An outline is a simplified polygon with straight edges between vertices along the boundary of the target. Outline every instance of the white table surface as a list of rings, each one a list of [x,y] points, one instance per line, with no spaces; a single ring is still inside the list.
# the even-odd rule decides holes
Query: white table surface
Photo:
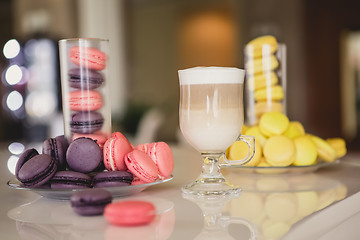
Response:
[[[0,200],[0,239],[88,239],[129,239],[133,240],[142,239],[172,239],[176,240],[193,239],[249,239],[250,233],[248,226],[256,233],[256,239],[341,239],[359,239],[360,233],[359,223],[360,217],[360,194],[355,194],[360,191],[360,154],[349,154],[337,164],[320,169],[314,173],[298,174],[281,174],[277,175],[241,173],[231,170],[224,170],[224,174],[234,183],[240,185],[244,191],[235,199],[197,199],[189,200],[182,197],[181,186],[192,181],[199,175],[201,167],[200,155],[189,147],[172,146],[175,159],[174,179],[170,182],[151,187],[140,193],[129,197],[113,199],[119,201],[130,198],[144,199],[153,202],[157,208],[158,214],[154,221],[150,225],[139,227],[118,227],[108,224],[103,216],[89,217],[78,216],[72,211],[69,201],[50,200],[30,191],[12,189],[5,183],[10,179],[15,177],[9,172],[7,165],[10,154],[6,147],[2,147],[0,154],[2,161],[1,171]],[[242,221],[245,225],[229,223],[236,220]]]

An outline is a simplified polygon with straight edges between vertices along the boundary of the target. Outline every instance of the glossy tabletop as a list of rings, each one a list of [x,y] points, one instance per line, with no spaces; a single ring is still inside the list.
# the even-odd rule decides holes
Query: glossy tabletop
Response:
[[[89,217],[78,216],[72,211],[69,201],[48,199],[31,191],[12,189],[5,183],[14,177],[8,169],[8,160],[11,155],[6,146],[2,146],[0,154],[2,160],[0,194],[1,194],[0,239],[110,239],[129,239],[133,240],[168,239],[182,240],[187,239],[251,239],[284,239],[357,239],[360,234],[359,224],[360,220],[360,154],[350,153],[338,163],[318,169],[316,172],[304,173],[270,174],[249,173],[230,168],[224,168],[223,173],[232,183],[240,185],[242,189],[241,195],[227,197],[199,198],[181,194],[181,187],[195,179],[201,171],[200,155],[189,146],[172,146],[175,159],[174,179],[168,182],[152,186],[141,192],[127,197],[115,198],[114,201],[121,201],[125,199],[140,199],[150,201],[157,207],[157,217],[150,225],[138,227],[119,227],[108,224],[103,216]]]

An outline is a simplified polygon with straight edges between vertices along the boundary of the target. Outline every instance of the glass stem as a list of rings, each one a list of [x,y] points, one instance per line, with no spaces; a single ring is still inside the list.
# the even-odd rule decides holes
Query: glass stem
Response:
[[[215,182],[225,182],[225,180],[222,175],[220,171],[219,160],[221,153],[201,153],[201,154],[203,161],[202,172],[200,176],[200,178],[207,178],[209,182],[210,178],[211,179]]]

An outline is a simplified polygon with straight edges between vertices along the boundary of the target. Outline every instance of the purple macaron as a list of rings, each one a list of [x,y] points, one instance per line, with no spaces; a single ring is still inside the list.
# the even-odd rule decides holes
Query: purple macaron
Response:
[[[99,168],[103,161],[103,153],[98,144],[93,140],[89,138],[82,137],[74,140],[69,146],[66,153],[66,160],[69,168],[74,171],[84,173],[89,173]]]
[[[76,213],[80,215],[87,216],[99,215],[103,214],[105,206],[111,203],[112,201],[112,197],[111,193],[103,189],[88,189],[90,190],[79,191],[72,195],[70,199],[71,205],[73,209]]]
[[[66,150],[61,141],[57,138],[50,138],[46,140],[45,140],[42,145],[42,153],[45,154],[49,155],[55,159],[57,163],[58,169],[59,170],[64,170],[66,167],[66,158],[65,160],[66,154]]]
[[[92,133],[96,131],[100,130],[103,125],[104,121],[104,119],[101,113],[92,111],[86,111],[82,112],[78,112],[72,115],[71,117],[70,124],[71,132],[75,133],[88,134]]]
[[[15,175],[18,180],[18,174],[20,169],[24,164],[27,161],[33,157],[39,154],[37,150],[33,148],[32,148],[24,151],[20,156],[17,162],[15,170]]]
[[[24,162],[18,171],[18,180],[26,187],[34,188],[43,185],[49,181],[53,176],[57,170],[57,164],[54,158],[49,155],[45,154],[39,154],[30,158]]]
[[[55,174],[50,181],[51,190],[52,189],[77,189],[90,188],[91,186],[91,177],[83,173],[71,171],[60,171],[56,173]]]
[[[133,180],[133,176],[132,173],[125,171],[105,171],[97,174],[93,177],[93,186],[94,188],[101,187],[111,187],[122,186],[126,186],[130,185]]]
[[[100,72],[93,70],[86,69],[80,68],[74,68],[69,70],[68,74],[69,78],[69,86],[74,88],[81,89],[94,89],[100,87],[104,81],[104,77],[103,76]]]

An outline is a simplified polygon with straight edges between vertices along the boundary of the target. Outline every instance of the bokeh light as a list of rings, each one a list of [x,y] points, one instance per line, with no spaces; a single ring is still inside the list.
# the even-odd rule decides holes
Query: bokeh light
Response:
[[[12,111],[16,111],[16,110],[20,109],[23,104],[23,98],[21,94],[17,91],[11,91],[7,97],[6,102],[7,107]]]
[[[5,78],[8,83],[8,84],[13,85],[17,84],[22,80],[23,74],[22,70],[19,65],[13,64],[15,65],[12,65],[7,69],[5,74]]]
[[[56,105],[57,101],[56,96],[54,93],[50,92],[32,92],[27,96],[25,104],[25,108],[27,113],[30,117],[42,118],[51,115],[56,109]]]
[[[8,160],[7,165],[9,171],[14,175],[15,175],[15,171],[16,165],[18,161],[19,157],[15,156],[16,155],[11,155]]]
[[[22,153],[24,151],[25,147],[22,143],[16,142],[11,143],[8,147],[8,151],[9,150],[11,154],[18,155]]]
[[[19,42],[15,39],[11,39],[4,45],[3,52],[4,56],[8,59],[10,59],[14,58],[19,54],[20,50],[20,46]]]

